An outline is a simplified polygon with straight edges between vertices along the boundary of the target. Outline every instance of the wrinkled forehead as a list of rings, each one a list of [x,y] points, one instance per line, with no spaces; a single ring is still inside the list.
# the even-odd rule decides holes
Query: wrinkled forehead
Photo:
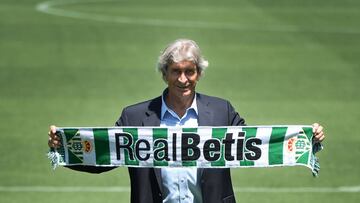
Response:
[[[197,67],[197,66],[194,62],[187,60],[182,60],[184,61],[177,62],[173,62],[168,65],[169,68],[178,69],[196,69]]]

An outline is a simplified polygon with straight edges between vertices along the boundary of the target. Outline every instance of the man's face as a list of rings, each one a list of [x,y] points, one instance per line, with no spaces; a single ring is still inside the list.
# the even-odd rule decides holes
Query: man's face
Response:
[[[182,62],[174,63],[170,64],[167,68],[166,74],[165,75],[165,79],[168,85],[169,94],[171,95],[179,98],[192,96],[195,91],[196,84],[200,76],[200,74],[197,69],[196,65],[193,62],[189,61],[180,61]]]

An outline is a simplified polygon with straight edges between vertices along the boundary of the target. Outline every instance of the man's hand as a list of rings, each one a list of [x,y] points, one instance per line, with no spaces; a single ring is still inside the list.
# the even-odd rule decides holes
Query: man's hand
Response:
[[[48,146],[52,148],[57,148],[61,146],[60,138],[56,135],[56,126],[51,124],[50,129],[48,133]]]
[[[313,139],[315,143],[319,143],[323,141],[325,139],[325,135],[323,129],[324,129],[323,126],[319,125],[321,124],[315,123],[312,125],[313,129],[313,135],[314,135]]]

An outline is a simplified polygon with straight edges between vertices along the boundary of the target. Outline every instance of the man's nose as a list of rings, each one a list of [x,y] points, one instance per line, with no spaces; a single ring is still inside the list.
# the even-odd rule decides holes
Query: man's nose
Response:
[[[186,76],[184,72],[183,72],[179,75],[178,80],[179,82],[183,83],[187,82],[188,78]]]

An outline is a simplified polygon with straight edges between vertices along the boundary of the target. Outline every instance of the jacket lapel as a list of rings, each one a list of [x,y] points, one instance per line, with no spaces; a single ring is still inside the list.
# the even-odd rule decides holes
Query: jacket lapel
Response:
[[[198,125],[201,126],[211,126],[213,123],[213,113],[209,107],[209,102],[204,99],[201,94],[197,93],[197,97],[196,95],[197,100],[198,116]]]
[[[148,116],[147,117],[143,119],[142,125],[145,126],[156,126],[156,127],[160,126],[160,119],[156,113],[151,112],[147,112]]]
[[[143,126],[160,126],[162,100],[161,97],[161,96],[152,100],[149,104],[148,109],[145,114],[147,114],[146,115],[143,120],[142,123]]]
[[[153,126],[155,127],[160,126],[161,118],[161,110],[162,102],[161,97],[157,97],[152,101],[150,103],[148,109],[145,114],[147,114],[146,115],[143,120],[142,123],[143,126]],[[159,188],[162,194],[163,189],[162,188],[161,169],[157,168],[155,168],[153,169]]]

